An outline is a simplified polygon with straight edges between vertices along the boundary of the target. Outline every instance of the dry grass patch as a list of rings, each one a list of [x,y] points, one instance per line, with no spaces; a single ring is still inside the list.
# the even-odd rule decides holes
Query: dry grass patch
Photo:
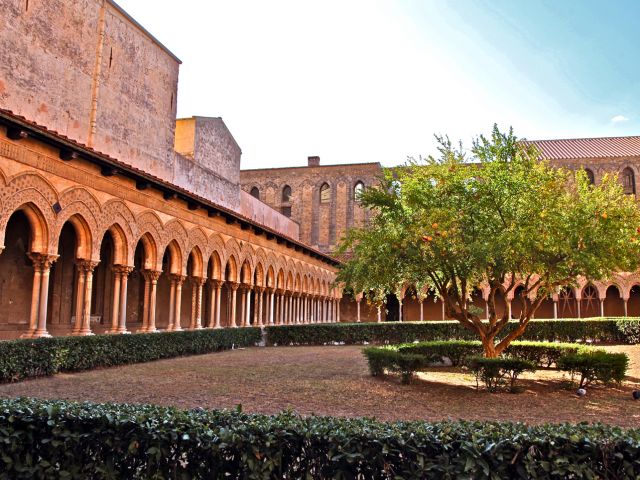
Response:
[[[152,403],[189,408],[233,408],[240,403],[248,412],[273,413],[290,408],[302,414],[375,417],[382,420],[426,419],[512,420],[532,423],[597,421],[629,427],[640,427],[640,401],[632,401],[631,390],[640,387],[640,346],[624,346],[606,347],[611,351],[623,351],[631,357],[631,368],[628,380],[618,387],[590,388],[586,397],[578,399],[573,390],[561,389],[562,373],[546,371],[523,375],[520,383],[525,391],[519,394],[500,393],[492,394],[476,390],[474,377],[454,369],[446,369],[418,374],[420,379],[410,386],[400,385],[396,377],[371,377],[359,346],[336,347],[295,347],[255,348],[188,357],[72,374],[65,374],[13,384],[0,385],[0,397],[32,396],[44,398],[82,400],[98,402]]]

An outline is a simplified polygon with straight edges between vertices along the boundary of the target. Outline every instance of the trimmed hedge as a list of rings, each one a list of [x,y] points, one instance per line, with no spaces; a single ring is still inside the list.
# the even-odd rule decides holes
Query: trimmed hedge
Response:
[[[622,318],[617,320],[617,327],[624,337],[627,343],[634,344],[640,344],[640,322],[638,319]]]
[[[84,370],[103,367],[144,362],[187,355],[204,354],[239,347],[253,346],[262,341],[261,328],[230,328],[226,329],[208,329],[189,331],[123,335],[100,335],[85,337],[62,337],[0,341],[0,382],[10,382],[32,377],[52,375],[58,372]]]
[[[399,352],[423,355],[429,363],[436,363],[442,361],[443,357],[449,358],[453,366],[460,366],[466,364],[465,358],[475,356],[482,356],[484,351],[480,341],[451,340],[453,341],[444,341],[422,342],[417,343],[400,345],[396,347]],[[558,359],[564,355],[594,350],[593,347],[578,344],[522,341],[514,341],[504,351],[505,356],[532,362],[536,367],[547,368],[557,365]]]
[[[363,353],[367,358],[371,376],[377,376],[382,375],[387,371],[401,374],[402,383],[406,384],[411,383],[414,373],[427,366],[428,362],[424,355],[420,354],[402,352],[395,348],[389,347],[370,347],[364,349]]]
[[[479,382],[482,381],[489,392],[496,392],[508,382],[508,390],[513,393],[517,391],[516,381],[519,375],[526,371],[535,372],[536,366],[533,362],[519,358],[507,357],[494,358],[476,357],[470,357],[466,359],[467,367],[475,374],[477,388],[479,388]]]
[[[620,383],[625,377],[628,366],[629,360],[627,355],[623,353],[610,353],[603,351],[598,350],[594,351],[565,355],[559,359],[558,364],[559,368],[570,373],[573,380],[576,376],[580,375],[579,387],[584,387],[596,382],[609,383]]]
[[[250,415],[239,412],[194,410],[188,411],[152,406],[77,404],[68,401],[0,400],[0,479],[62,478],[75,479],[289,479],[308,478],[327,479],[464,478],[471,479],[517,478],[631,479],[640,476],[640,430],[593,424],[528,426],[523,424],[483,422],[411,422],[383,423],[368,419],[343,419],[327,417],[301,417],[289,412],[274,416]]]
[[[432,321],[426,322],[349,323],[273,326],[266,327],[268,345],[300,345],[353,344],[373,343],[378,344],[398,344],[418,341],[455,340],[477,340],[475,332],[465,329],[458,321]],[[619,327],[618,319],[613,318],[590,319],[531,320],[521,339],[533,341],[629,343],[630,341]],[[514,321],[509,323],[503,332],[507,333],[518,324]],[[629,321],[640,323],[640,319],[628,319]]]

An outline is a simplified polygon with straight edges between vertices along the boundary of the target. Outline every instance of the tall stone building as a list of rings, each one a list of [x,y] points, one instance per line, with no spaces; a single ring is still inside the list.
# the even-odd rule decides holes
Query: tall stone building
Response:
[[[348,227],[363,225],[370,214],[354,201],[354,192],[361,186],[372,186],[383,172],[379,163],[321,166],[318,157],[309,157],[307,167],[241,170],[240,179],[243,190],[289,216],[300,225],[301,239],[330,254]],[[616,173],[627,194],[637,196],[636,182],[640,171],[640,137],[621,137],[544,140],[532,141],[546,159],[555,165],[573,169],[584,169],[593,183],[599,183],[605,173]],[[537,313],[538,318],[588,317],[604,315],[618,316],[629,315],[640,316],[640,277],[637,272],[618,274],[608,281],[596,282],[580,279],[578,288],[568,288],[544,303]],[[398,299],[394,294],[388,297],[386,306],[380,312],[363,302],[361,294],[355,297],[345,296],[341,302],[342,320],[368,321],[410,319],[438,320],[445,319],[442,302],[430,294],[421,300],[412,286],[406,286]],[[519,312],[518,300],[511,296],[500,300],[501,309],[511,308],[513,316]],[[477,290],[475,297],[476,307],[486,308],[485,298],[488,292]]]
[[[336,246],[349,228],[363,226],[368,220],[369,212],[361,207],[357,199],[357,191],[376,183],[382,171],[380,163],[363,163],[340,165],[321,165],[319,156],[310,156],[306,167],[298,167],[240,170],[240,181],[243,190],[294,221],[300,226],[300,240],[324,252],[333,252]]]
[[[175,121],[180,60],[111,0],[52,0],[46,1],[0,0],[0,279],[0,337],[132,332],[192,328],[338,321],[340,292],[332,287],[337,261],[300,240],[299,225],[240,189],[240,148],[221,119],[196,117]]]

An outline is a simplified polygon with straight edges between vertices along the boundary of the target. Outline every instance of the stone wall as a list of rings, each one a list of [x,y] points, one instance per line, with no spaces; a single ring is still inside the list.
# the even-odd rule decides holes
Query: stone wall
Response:
[[[295,240],[299,240],[299,225],[289,218],[283,215],[266,204],[241,190],[241,200],[239,213],[257,223],[271,228]]]
[[[244,192],[250,192],[254,188],[258,189],[261,200],[276,210],[282,212],[291,209],[291,218],[300,225],[300,240],[326,252],[332,252],[349,227],[365,225],[369,214],[354,199],[354,189],[357,183],[361,182],[366,186],[374,185],[382,171],[380,163],[369,163],[321,166],[309,161],[313,166],[248,170],[240,170],[240,181]],[[329,200],[325,203],[320,201],[320,190],[325,183],[330,189]],[[283,202],[282,193],[285,186],[290,186],[292,194],[290,202]]]
[[[89,0],[53,0],[45,1],[3,0],[0,21],[0,107],[14,112],[82,143],[162,178],[171,179],[173,174],[173,148],[179,61],[111,1]]]

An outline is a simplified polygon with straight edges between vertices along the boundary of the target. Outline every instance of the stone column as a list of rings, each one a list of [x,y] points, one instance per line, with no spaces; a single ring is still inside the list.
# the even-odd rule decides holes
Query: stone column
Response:
[[[337,307],[336,305],[337,311],[337,316],[336,320],[338,324],[339,323],[341,322],[341,300],[339,297],[336,301]]]
[[[23,338],[31,338],[37,328],[40,291],[42,280],[42,268],[39,259],[39,254],[28,253],[29,258],[32,260],[34,271],[34,278],[32,288],[31,308],[30,312],[29,327],[28,331],[20,336]]]
[[[252,286],[248,285],[246,287],[246,298],[245,315],[244,326],[247,327],[251,326],[251,300]]]
[[[84,336],[88,335],[92,335],[90,324],[90,319],[91,299],[93,275],[93,271],[98,264],[98,262],[87,260],[78,260],[77,263],[78,280],[76,296],[76,323],[72,335]]]
[[[356,301],[357,305],[357,323],[360,323],[361,321],[361,313],[360,309],[361,299],[357,299]]]
[[[231,293],[230,324],[231,328],[237,328],[236,317],[236,311],[237,291],[241,284],[234,282],[227,282]]]
[[[444,300],[441,300],[442,312],[442,320],[444,321],[446,319],[445,304]]]
[[[119,294],[120,298],[119,303],[119,319],[117,332],[121,334],[129,333],[126,327],[127,299],[128,277],[135,267],[125,266],[119,266],[120,286],[120,290]]]
[[[510,299],[506,299],[505,301],[507,309],[507,316],[510,321],[512,317],[512,300]]]
[[[558,317],[558,300],[554,299],[553,302],[554,319],[557,319]]]
[[[424,321],[423,305],[424,299],[420,298],[419,300],[420,316],[420,320],[421,322]]]
[[[403,300],[401,299],[399,299],[399,322],[403,322]]]
[[[380,323],[382,322],[381,313],[381,307],[379,304],[377,307],[377,322]]]
[[[275,298],[275,294],[273,289],[268,289],[269,307],[269,317],[268,319],[269,325],[274,325],[274,316]]]
[[[256,286],[254,289],[254,307],[253,320],[252,325],[257,326],[262,325],[262,320],[260,316],[261,311],[260,292],[261,287]]]
[[[211,280],[208,283],[209,292],[209,296],[208,298],[209,302],[208,309],[208,315],[206,323],[206,328],[213,328],[215,324],[215,307],[216,301],[215,288],[213,282],[215,281]]]
[[[245,323],[245,314],[246,300],[246,296],[247,290],[245,285],[241,285],[239,288],[241,297],[240,300],[240,319],[239,326],[242,327],[246,326]]]
[[[219,280],[214,280],[211,282],[215,292],[215,323],[214,328],[221,328],[221,290],[223,282]],[[212,299],[214,296],[212,293]]]
[[[623,297],[624,315],[624,317],[627,317],[628,315],[628,300],[630,299]]]
[[[170,308],[171,312],[170,321],[168,331],[182,331],[181,322],[181,310],[182,290],[182,286],[187,277],[175,274],[170,274],[171,286]]]
[[[155,324],[156,298],[157,282],[162,272],[161,271],[143,270],[141,272],[145,282],[144,287],[143,310],[142,326],[139,332],[157,332]]]
[[[34,270],[34,277],[31,304],[29,331],[22,335],[23,338],[34,338],[49,337],[50,335],[47,330],[46,324],[48,305],[48,296],[50,273],[51,266],[57,260],[58,256],[32,252],[28,254],[33,264]]]
[[[280,295],[281,294],[277,293],[275,295],[275,323],[276,325],[280,325],[280,310],[281,306]]]
[[[112,293],[113,297],[112,302],[112,310],[111,327],[107,331],[107,333],[113,334],[118,332],[119,316],[120,311],[119,304],[121,296],[120,291],[121,274],[119,269],[120,265],[112,265],[111,269],[113,273],[113,289]]]
[[[83,298],[85,287],[85,275],[82,267],[79,261],[76,261],[76,274],[77,278],[75,286],[76,289],[75,294],[75,324],[71,335],[82,335],[83,319]]]
[[[604,317],[604,299],[600,299],[600,316],[603,317]]]
[[[196,277],[191,277],[192,287],[192,315],[190,328],[195,329],[202,329],[202,307],[203,287],[206,281],[206,278]]]

